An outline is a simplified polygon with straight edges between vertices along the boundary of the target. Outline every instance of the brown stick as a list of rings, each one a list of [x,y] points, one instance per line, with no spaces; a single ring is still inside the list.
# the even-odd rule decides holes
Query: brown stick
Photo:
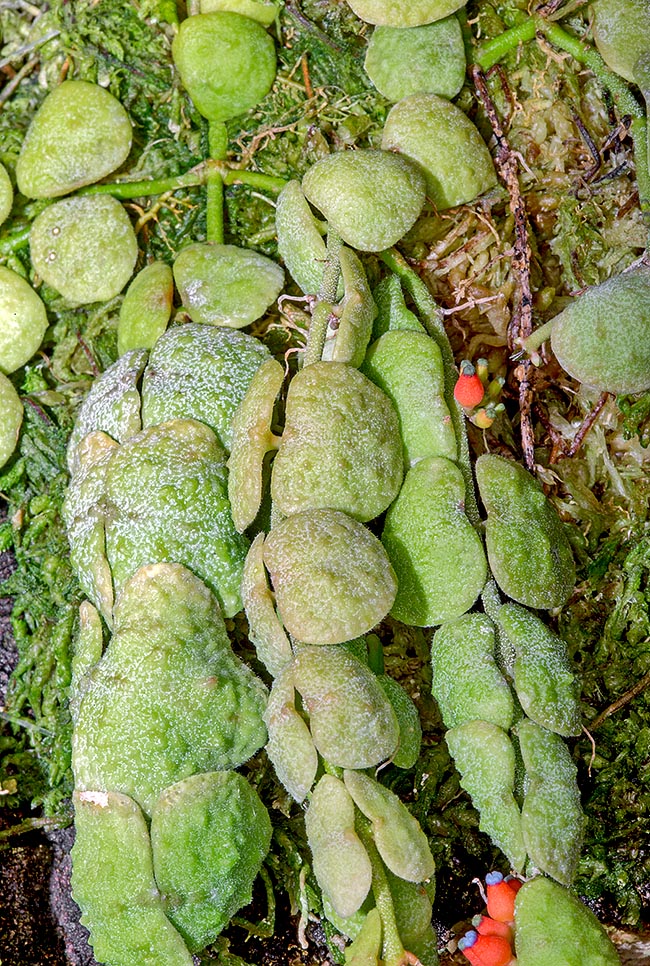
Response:
[[[518,178],[518,162],[505,137],[503,128],[488,89],[486,76],[475,64],[470,70],[477,94],[493,129],[497,144],[495,165],[509,193],[509,206],[514,218],[515,228],[515,240],[512,262],[517,284],[514,309],[508,329],[508,342],[511,349],[532,333],[532,295],[530,279],[531,250],[529,240],[527,214]],[[534,436],[531,417],[533,392],[530,380],[531,362],[527,358],[519,364],[515,372],[519,385],[519,400],[521,437],[524,460],[527,468],[532,471],[535,465],[534,448]]]
[[[594,731],[610,716],[618,711],[650,686],[650,672],[643,676],[635,685],[600,713],[594,720],[589,723],[589,730]]]
[[[565,458],[570,458],[576,455],[583,443],[586,436],[593,426],[610,397],[609,393],[603,392],[583,421],[576,433],[572,442],[568,445],[565,439],[552,425],[545,414],[541,409],[537,409],[539,417],[552,441],[552,448],[549,463],[554,464]]]

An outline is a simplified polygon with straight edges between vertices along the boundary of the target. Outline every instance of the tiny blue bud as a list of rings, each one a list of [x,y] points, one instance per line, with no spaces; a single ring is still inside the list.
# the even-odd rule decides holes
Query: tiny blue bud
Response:
[[[503,881],[503,874],[497,871],[494,871],[487,874],[485,878],[486,885],[490,886],[498,884]]]
[[[474,930],[469,930],[465,935],[458,943],[458,949],[462,951],[467,948],[470,948],[474,946],[478,939],[478,933]]]

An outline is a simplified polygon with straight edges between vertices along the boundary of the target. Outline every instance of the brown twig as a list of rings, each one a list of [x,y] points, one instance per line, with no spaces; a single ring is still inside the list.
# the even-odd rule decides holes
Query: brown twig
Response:
[[[509,193],[509,206],[514,218],[515,228],[515,238],[512,262],[516,280],[515,304],[508,330],[508,340],[511,350],[532,332],[532,297],[530,277],[531,253],[528,230],[528,218],[518,177],[518,162],[505,137],[503,127],[489,92],[485,75],[475,64],[470,70],[477,94],[489,120],[497,143],[495,158],[496,167]],[[519,402],[521,438],[525,464],[530,471],[535,467],[534,438],[531,416],[533,394],[530,378],[530,360],[524,360],[517,367],[515,374],[519,383]]]
[[[308,59],[308,54],[306,51],[302,54],[301,61],[301,68],[307,99],[310,100],[314,97],[309,70]]]
[[[606,719],[626,705],[650,686],[650,671],[631,688],[615,701],[606,708],[594,719],[589,724],[589,730],[594,731],[603,724]]]
[[[566,440],[552,425],[545,412],[541,408],[536,407],[539,418],[552,441],[552,447],[549,459],[549,464],[555,464],[564,458],[570,458],[576,455],[601,412],[610,397],[609,393],[603,392],[583,421],[569,445]]]

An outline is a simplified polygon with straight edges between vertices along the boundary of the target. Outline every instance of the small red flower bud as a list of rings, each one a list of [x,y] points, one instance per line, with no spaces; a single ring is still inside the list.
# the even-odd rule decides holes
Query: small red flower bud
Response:
[[[493,919],[488,916],[477,916],[473,922],[475,929],[481,935],[490,935],[499,936],[511,943],[513,939],[513,930],[507,923],[498,921]]]
[[[472,930],[460,941],[458,947],[473,966],[509,966],[514,957],[509,941],[502,937],[491,935],[482,935]]]
[[[461,361],[460,374],[454,389],[454,396],[457,402],[464,408],[470,409],[476,406],[482,401],[485,391],[483,384],[474,367],[468,360]]]
[[[513,879],[505,880],[499,872],[491,872],[486,877],[487,911],[491,918],[501,922],[514,922],[514,910],[516,894],[520,886],[519,880]]]

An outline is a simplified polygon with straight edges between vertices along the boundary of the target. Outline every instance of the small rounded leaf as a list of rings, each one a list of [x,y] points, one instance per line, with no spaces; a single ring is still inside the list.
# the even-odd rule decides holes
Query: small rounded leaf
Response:
[[[183,21],[172,45],[173,59],[182,81],[199,112],[210,121],[225,121],[248,110],[258,104],[272,88],[276,71],[276,58],[273,40],[259,23],[238,13],[220,11],[192,16]]]
[[[481,497],[488,513],[486,528],[486,542],[488,557],[494,577],[504,593],[528,607],[549,609],[563,605],[572,593],[575,582],[575,568],[572,551],[563,525],[556,511],[533,476],[525,469],[512,461],[494,454],[484,454],[476,462],[476,475]]]
[[[593,35],[596,46],[603,59],[612,70],[630,82],[635,82],[634,69],[636,62],[640,55],[650,50],[650,6],[646,0],[597,0],[589,7],[593,17]]]
[[[397,748],[399,737],[399,725],[391,704],[375,675],[353,655],[338,647],[300,647],[293,664],[294,681],[310,718],[310,729],[315,746],[323,757],[333,765],[350,768],[370,768],[389,758]]]
[[[101,86],[81,80],[70,80],[62,83],[48,95],[34,117],[27,132],[16,167],[18,187],[22,194],[32,198],[53,198],[67,194],[83,186],[95,183],[119,168],[127,158],[131,147],[132,129],[128,115],[118,100]]]
[[[216,938],[235,913],[252,900],[252,886],[269,848],[271,837],[271,824],[268,814],[257,793],[240,774],[233,771],[220,771],[195,774],[165,789],[158,800],[152,813],[151,836],[156,884],[163,896],[168,917],[182,935],[191,951],[201,950]]]
[[[13,187],[10,178],[4,165],[0,164],[0,224],[4,223],[9,216],[11,212],[13,204]]]
[[[444,723],[450,729],[472,720],[483,720],[494,724],[507,731],[513,722],[514,702],[509,688],[495,661],[495,629],[491,620],[484,614],[466,614],[453,621],[446,622],[435,632],[432,643],[432,666],[433,670],[432,693],[440,708]]]
[[[314,872],[321,888],[330,901],[337,915],[346,918],[357,912],[369,892],[372,878],[372,871],[369,857],[355,830],[355,810],[353,801],[343,782],[326,773],[315,788],[305,816],[305,825],[309,844],[312,852]]]
[[[324,508],[295,514],[273,528],[265,543],[264,560],[270,572],[279,612],[285,627],[297,640],[313,644],[336,644],[364,634],[385,617],[393,603],[397,587],[396,578],[385,551],[378,539],[360,523],[341,512]]]
[[[406,2],[402,0],[348,0],[350,6],[359,18],[369,23],[401,28],[414,26],[428,23],[442,19],[464,6],[465,0],[410,0]]]
[[[551,333],[551,346],[560,365],[576,379],[599,390],[614,393],[640,393],[650,388],[650,268],[640,267],[612,278],[588,290],[554,318]]]
[[[264,719],[268,729],[269,739],[266,749],[268,755],[273,764],[278,778],[289,793],[298,803],[302,803],[312,787],[318,768],[318,755],[308,725],[295,706],[295,693],[292,668],[287,668],[274,679]]]
[[[389,100],[396,102],[412,94],[423,93],[433,93],[446,98],[454,98],[463,86],[466,68],[465,52],[460,24],[457,17],[451,16],[430,24],[405,29],[381,26],[376,27],[369,42],[365,60],[365,69],[374,86]]]
[[[132,349],[151,349],[168,325],[173,305],[173,275],[170,267],[162,261],[154,261],[138,273],[129,286],[122,303],[117,330],[118,344],[118,352],[120,356]]]
[[[13,385],[4,374],[0,371],[0,468],[4,466],[14,452],[18,439],[23,416],[23,405]]]
[[[306,197],[324,215],[331,226],[349,246],[362,251],[381,251],[395,244],[412,227],[419,215],[425,201],[425,180],[419,168],[406,159],[378,150],[340,151],[319,161],[307,172],[302,183]]]
[[[0,372],[10,374],[23,365],[33,356],[40,346],[48,325],[45,306],[33,288],[20,275],[4,266],[0,266]]]
[[[488,149],[475,125],[456,105],[433,94],[415,94],[404,99],[392,108],[385,123],[381,147],[388,151],[394,151],[418,163],[426,174],[427,194],[440,210],[471,202],[496,184],[496,172]]]
[[[44,281],[71,303],[82,304],[110,300],[122,291],[132,274],[137,259],[138,243],[128,215],[120,202],[108,195],[67,197],[45,209],[34,221],[30,233],[30,245],[32,261],[35,269]]]
[[[366,377],[351,366],[336,362],[318,362],[305,367],[292,379],[287,398],[285,428],[273,466],[271,484],[272,501],[288,516],[303,510],[328,507],[342,511],[363,522],[373,519],[385,510],[398,495],[403,475],[401,444],[397,416],[389,398]]]
[[[517,894],[515,905],[516,936],[515,943],[517,962],[524,966],[558,966],[563,963],[569,966],[581,966],[588,962],[589,966],[620,966],[620,958],[613,944],[591,910],[565,888],[549,879],[539,876],[525,882]]]
[[[284,281],[284,271],[272,260],[253,251],[235,246],[209,243],[195,243],[183,248],[173,265],[174,278],[184,307],[194,322],[205,324],[242,328],[259,319],[280,294]]]
[[[397,620],[418,626],[433,626],[461,616],[470,608],[480,593],[487,577],[487,564],[481,539],[464,512],[465,487],[463,477],[456,464],[442,457],[431,457],[420,461],[408,471],[398,497],[387,512],[382,540],[398,578],[398,591],[391,613]]]

